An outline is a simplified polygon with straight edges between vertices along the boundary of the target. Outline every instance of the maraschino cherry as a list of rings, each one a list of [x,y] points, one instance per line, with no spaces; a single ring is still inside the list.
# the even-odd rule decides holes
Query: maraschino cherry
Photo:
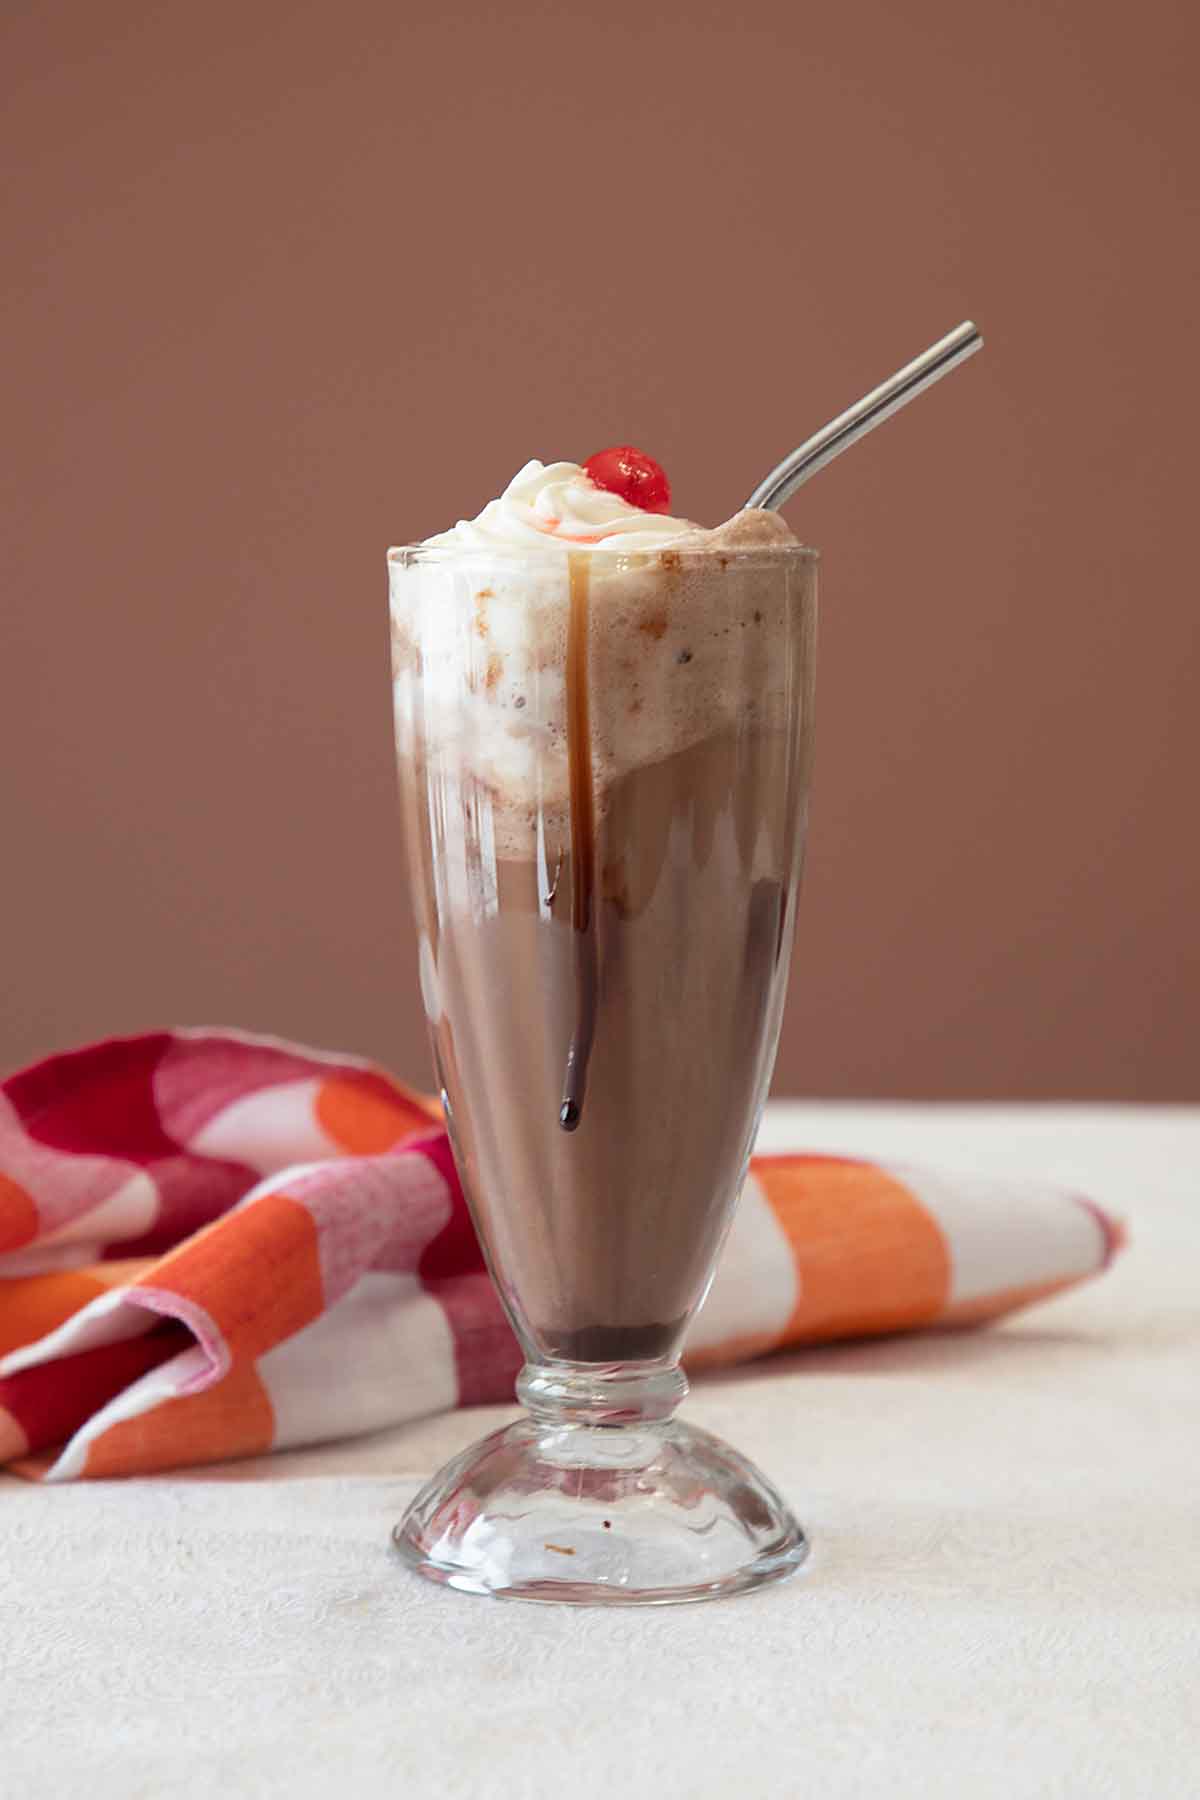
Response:
[[[626,445],[607,448],[592,454],[582,466],[586,475],[598,486],[617,495],[633,506],[651,513],[667,514],[670,504],[670,486],[666,473],[654,459],[635,447]]]

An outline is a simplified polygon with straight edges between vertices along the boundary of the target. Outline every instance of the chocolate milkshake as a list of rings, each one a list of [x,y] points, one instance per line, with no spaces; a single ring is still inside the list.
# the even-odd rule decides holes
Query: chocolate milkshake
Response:
[[[398,750],[418,906],[422,987],[455,1154],[490,1265],[529,1355],[603,1365],[671,1358],[702,1295],[743,1177],[776,1052],[802,852],[811,724],[815,562],[775,514],[745,511],[714,531],[638,509],[570,464],[530,464],[477,519],[390,559]]]

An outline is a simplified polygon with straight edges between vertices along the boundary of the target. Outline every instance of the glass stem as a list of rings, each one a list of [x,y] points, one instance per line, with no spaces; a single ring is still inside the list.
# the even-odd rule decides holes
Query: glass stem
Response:
[[[517,1397],[537,1426],[551,1430],[567,1426],[626,1428],[668,1422],[688,1392],[688,1380],[676,1361],[666,1361],[599,1365],[556,1360],[526,1363],[517,1381]]]

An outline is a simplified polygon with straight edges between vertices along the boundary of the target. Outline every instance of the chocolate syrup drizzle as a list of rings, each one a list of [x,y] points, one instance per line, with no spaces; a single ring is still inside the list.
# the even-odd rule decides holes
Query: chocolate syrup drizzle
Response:
[[[575,988],[575,1027],[567,1057],[559,1121],[563,1130],[574,1131],[580,1123],[596,1021],[598,963],[595,927],[595,834],[588,677],[590,555],[586,552],[569,552],[569,611],[566,656],[566,694],[571,863],[571,922],[573,933]]]

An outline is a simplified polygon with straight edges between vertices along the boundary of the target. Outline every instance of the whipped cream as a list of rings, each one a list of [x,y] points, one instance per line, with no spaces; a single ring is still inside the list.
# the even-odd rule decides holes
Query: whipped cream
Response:
[[[475,519],[459,521],[452,529],[425,540],[428,545],[479,549],[584,546],[630,553],[655,551],[697,534],[701,529],[686,519],[649,513],[594,483],[579,464],[563,461],[545,464],[533,458],[520,470],[501,495],[487,504]]]
[[[434,757],[486,811],[497,853],[525,857],[539,834],[569,832],[566,668],[573,560],[587,562],[590,714],[595,817],[605,817],[610,787],[634,767],[653,763],[708,737],[754,725],[776,728],[795,715],[798,690],[787,647],[794,644],[796,604],[806,607],[816,578],[811,556],[788,563],[778,554],[799,546],[777,513],[746,508],[712,530],[641,510],[593,484],[577,464],[534,462],[476,517],[426,541],[462,554],[409,559],[401,549],[389,555],[398,749]]]

